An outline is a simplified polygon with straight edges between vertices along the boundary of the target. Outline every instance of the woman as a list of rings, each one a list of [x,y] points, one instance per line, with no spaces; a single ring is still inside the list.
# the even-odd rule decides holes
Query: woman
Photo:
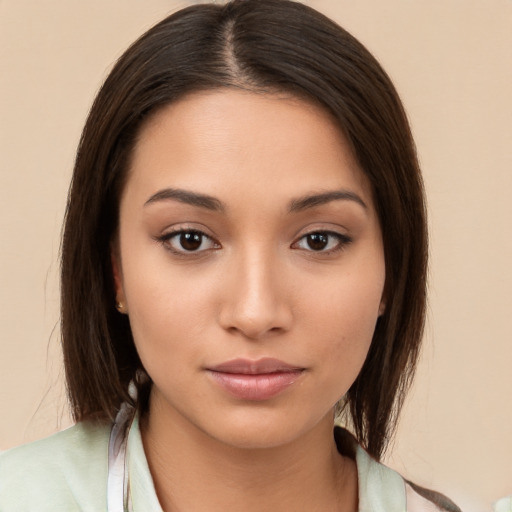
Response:
[[[173,510],[214,511],[230,507],[245,510],[459,510],[443,496],[405,482],[399,475],[378,463],[391,437],[405,393],[413,375],[424,323],[427,238],[421,179],[410,130],[400,102],[388,77],[369,53],[348,33],[310,8],[285,0],[236,0],[225,5],[198,5],[173,14],[142,36],[119,60],[96,98],[81,138],[70,192],[62,246],[62,337],[70,402],[77,426],[45,440],[7,452],[0,459],[0,510]],[[336,426],[333,432],[335,412],[353,433]]]

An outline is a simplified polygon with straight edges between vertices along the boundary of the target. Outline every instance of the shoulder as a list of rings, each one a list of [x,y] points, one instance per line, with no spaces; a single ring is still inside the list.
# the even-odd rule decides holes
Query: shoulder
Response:
[[[435,491],[421,487],[411,482],[406,481],[406,490],[408,509],[406,510],[413,512],[462,512],[460,508],[444,495]]]
[[[346,430],[337,426],[335,430],[335,438],[340,452],[355,459],[358,473],[359,495],[359,512],[387,512],[391,510],[405,512],[462,512],[457,506],[442,494],[421,487],[405,480],[400,474],[371,457],[357,442],[355,438]]]
[[[105,509],[106,499],[106,485],[108,466],[108,445],[110,426],[83,422],[45,439],[9,450],[0,455],[0,511],[5,512],[13,512],[63,510],[69,511],[80,510],[100,511]]]

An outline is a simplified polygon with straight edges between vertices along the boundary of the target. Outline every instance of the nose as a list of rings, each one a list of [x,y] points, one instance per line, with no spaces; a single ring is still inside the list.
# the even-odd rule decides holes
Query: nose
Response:
[[[226,330],[252,340],[258,340],[287,331],[291,328],[293,320],[293,309],[289,299],[292,295],[288,286],[286,274],[280,266],[276,258],[255,251],[251,252],[231,262],[228,279],[226,280],[220,314],[220,324]]]

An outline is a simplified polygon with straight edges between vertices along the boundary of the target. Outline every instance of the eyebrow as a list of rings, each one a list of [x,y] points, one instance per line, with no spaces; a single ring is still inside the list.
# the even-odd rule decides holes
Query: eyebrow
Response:
[[[222,202],[212,196],[180,189],[168,188],[161,190],[154,194],[145,202],[144,207],[157,202],[169,200],[175,200],[187,204],[207,209],[213,211],[224,212],[225,208]]]
[[[212,196],[196,192],[189,191],[182,189],[167,188],[159,191],[154,194],[145,202],[144,206],[163,201],[172,200],[218,212],[225,212],[226,208],[220,200]],[[306,195],[293,200],[289,203],[288,212],[295,213],[326,204],[330,202],[343,200],[355,202],[366,210],[367,206],[360,196],[353,192],[345,190],[337,190],[314,194]]]
[[[315,207],[320,206],[333,201],[352,201],[358,204],[366,210],[369,208],[359,195],[353,192],[345,190],[337,190],[311,195],[307,195],[291,201],[289,208],[289,212],[291,213],[303,211]]]

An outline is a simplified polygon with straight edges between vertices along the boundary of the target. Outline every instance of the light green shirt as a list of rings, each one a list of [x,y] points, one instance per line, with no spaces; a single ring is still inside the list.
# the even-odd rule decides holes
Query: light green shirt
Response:
[[[110,431],[110,426],[83,422],[45,439],[16,448],[0,454],[0,512],[72,512],[76,511],[97,512],[107,511],[108,450]],[[359,501],[359,512],[425,512],[447,510],[459,510],[456,508],[440,508],[421,496],[394,471],[371,458],[361,447],[354,443],[353,449],[358,471]],[[143,448],[137,417],[129,430],[126,456],[131,504],[134,512],[161,512],[162,510],[157,497]],[[336,428],[337,441],[351,439],[343,430]]]

